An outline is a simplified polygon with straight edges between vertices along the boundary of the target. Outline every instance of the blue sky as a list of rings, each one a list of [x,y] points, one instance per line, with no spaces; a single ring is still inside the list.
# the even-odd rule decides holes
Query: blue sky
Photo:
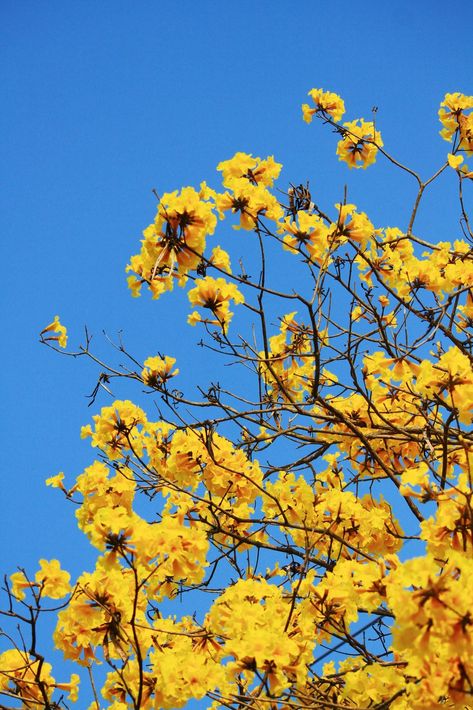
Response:
[[[154,186],[161,192],[205,181],[218,188],[217,163],[240,150],[263,156],[272,155],[285,165],[280,185],[310,181],[318,202],[330,206],[340,198],[346,183],[352,200],[378,225],[404,226],[415,185],[380,162],[368,171],[350,171],[335,158],[335,137],[318,125],[305,125],[299,108],[311,87],[323,87],[344,96],[348,118],[370,117],[372,105],[378,107],[377,118],[387,149],[426,176],[442,163],[448,148],[438,135],[437,107],[447,91],[473,92],[470,47],[473,5],[465,1],[450,12],[437,0],[350,3],[309,1],[163,2],[2,0],[0,12],[3,33],[0,61],[4,99],[0,120],[4,176],[1,194],[4,334],[2,340],[3,386],[3,469],[1,572],[13,571],[17,564],[33,569],[40,557],[57,557],[76,572],[91,564],[94,555],[75,527],[72,507],[65,505],[58,493],[44,487],[44,479],[62,469],[71,479],[93,460],[93,452],[79,437],[80,426],[88,422],[92,413],[85,397],[93,388],[99,371],[83,359],[62,358],[38,344],[38,333],[57,313],[69,328],[71,346],[81,342],[84,324],[94,333],[100,352],[114,356],[101,340],[102,329],[113,337],[120,330],[139,358],[162,351],[177,357],[185,385],[192,386],[197,361],[202,378],[211,377],[212,362],[194,359],[199,334],[185,326],[185,299],[130,299],[123,267],[138,249],[141,232],[155,216]],[[449,211],[454,192],[447,175],[419,216],[417,231],[428,239],[455,238],[456,215]]]

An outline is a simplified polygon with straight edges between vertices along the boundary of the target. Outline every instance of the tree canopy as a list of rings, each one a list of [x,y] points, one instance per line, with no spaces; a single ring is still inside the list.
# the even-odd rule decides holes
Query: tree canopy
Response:
[[[350,201],[346,187],[335,205],[321,205],[304,176],[285,182],[277,159],[238,152],[217,166],[224,189],[206,184],[156,195],[157,212],[125,270],[133,298],[149,290],[153,299],[172,299],[178,289],[185,289],[190,305],[187,323],[176,323],[176,337],[190,339],[199,328],[200,346],[215,363],[216,378],[205,383],[195,370],[193,392],[179,390],[179,368],[192,369],[192,354],[184,365],[166,352],[155,352],[142,362],[119,340],[115,344],[122,366],[109,365],[96,354],[89,332],[78,349],[68,348],[68,332],[58,316],[41,332],[41,342],[70,356],[89,359],[101,369],[91,400],[125,380],[135,387],[140,406],[125,398],[102,407],[81,430],[95,452],[95,460],[72,482],[61,473],[46,480],[74,508],[78,526],[97,551],[96,567],[73,579],[57,560],[40,559],[38,570],[19,570],[4,580],[1,630],[10,647],[0,655],[0,696],[5,707],[57,709],[78,701],[81,707],[116,710],[184,707],[189,700],[206,698],[210,708],[392,708],[396,710],[473,707],[473,521],[472,502],[473,428],[473,234],[465,198],[473,176],[464,159],[473,153],[473,96],[448,93],[440,105],[441,137],[450,144],[444,163],[428,178],[400,162],[385,144],[375,116],[346,121],[344,99],[331,92],[313,88],[302,110],[305,122],[317,121],[336,135],[338,159],[353,169],[365,169],[383,159],[417,186],[407,223],[380,227]],[[416,218],[426,192],[445,171],[459,186],[452,241],[416,231]],[[53,645],[76,667],[69,681],[57,681],[41,625],[51,612],[57,616]]]

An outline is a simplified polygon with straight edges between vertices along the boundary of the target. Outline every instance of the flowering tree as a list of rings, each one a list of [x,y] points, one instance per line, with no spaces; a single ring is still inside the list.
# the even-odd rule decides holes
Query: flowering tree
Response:
[[[219,164],[225,191],[218,192],[203,184],[159,196],[156,217],[126,269],[133,297],[148,288],[157,300],[176,287],[185,288],[192,308],[187,323],[200,329],[210,356],[230,361],[231,382],[210,382],[191,393],[180,392],[175,358],[157,352],[141,363],[121,343],[118,347],[127,367],[117,369],[98,360],[89,339],[73,353],[100,363],[101,371],[94,394],[123,377],[159,399],[160,417],[150,417],[142,407],[123,399],[103,408],[82,431],[98,455],[74,483],[57,474],[46,482],[76,503],[77,525],[97,550],[96,566],[72,582],[57,560],[43,560],[33,576],[21,569],[4,582],[2,612],[9,649],[0,655],[0,694],[9,707],[58,708],[78,699],[79,672],[67,682],[56,682],[41,646],[41,621],[46,610],[58,610],[54,644],[83,676],[82,707],[98,708],[176,708],[206,696],[212,708],[382,708],[409,709],[473,707],[473,478],[473,234],[463,198],[472,176],[463,158],[473,151],[473,97],[447,93],[439,111],[443,138],[451,144],[446,162],[426,180],[386,151],[373,119],[342,122],[345,102],[335,94],[314,88],[303,108],[304,121],[320,120],[338,134],[337,156],[351,168],[366,168],[381,156],[418,185],[407,226],[379,227],[345,198],[333,207],[319,205],[304,183],[275,188],[282,165],[241,153]],[[416,215],[426,189],[446,170],[457,180],[460,218],[454,243],[415,234]],[[227,218],[247,234],[249,262],[232,268],[232,239],[223,248],[212,236]],[[41,332],[41,340],[56,349],[67,347],[67,331],[57,318]],[[288,266],[282,278],[272,268],[274,253],[284,251]]]

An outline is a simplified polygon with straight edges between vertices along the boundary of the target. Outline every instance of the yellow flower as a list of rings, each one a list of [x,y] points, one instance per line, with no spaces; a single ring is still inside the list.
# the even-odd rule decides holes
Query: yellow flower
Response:
[[[203,200],[215,200],[217,195],[216,191],[209,187],[204,180],[200,185],[199,197]]]
[[[460,141],[459,148],[465,149],[469,152],[473,151],[473,135],[472,114],[465,114],[465,112],[473,108],[473,96],[467,96],[458,92],[446,94],[444,100],[440,105],[438,114],[443,127],[439,134],[449,143],[458,129],[460,133]]]
[[[232,180],[230,188],[231,192],[227,191],[217,196],[216,203],[220,218],[224,218],[224,212],[231,210],[233,214],[240,213],[240,228],[250,231],[254,229],[258,222],[258,219],[263,215],[268,219],[278,222],[283,217],[283,210],[277,199],[267,188],[263,183],[255,184],[248,180],[240,180]]]
[[[237,152],[231,159],[218,163],[217,170],[222,172],[223,180],[223,185],[228,188],[232,188],[236,182],[241,181],[256,185],[272,186],[274,182],[278,177],[282,168],[282,164],[275,162],[274,157],[270,156],[264,160],[242,152]]]
[[[350,122],[343,123],[345,129],[344,136],[339,142],[337,146],[337,154],[340,160],[346,162],[350,168],[366,168],[370,165],[375,162],[378,148],[383,146],[383,142],[379,131],[375,131],[373,122],[365,122],[363,118]]]
[[[460,139],[459,148],[465,150],[469,156],[473,154],[473,112],[468,115],[461,114],[458,120],[459,121]]]
[[[289,216],[285,218],[283,223],[278,227],[278,232],[283,235],[283,248],[296,254],[300,249],[305,247],[313,260],[320,264],[323,262],[330,250],[331,245],[328,238],[329,230],[321,218],[317,215],[309,213],[303,210],[298,210],[295,220]]]
[[[158,387],[162,385],[180,372],[178,368],[172,372],[171,371],[177,359],[167,356],[148,357],[144,364],[144,368],[141,374],[143,380],[145,384],[151,387]]]
[[[80,681],[80,678],[78,674],[72,673],[69,683],[56,683],[55,686],[57,689],[66,691],[68,694],[70,702],[77,702],[78,698],[78,694]]]
[[[21,600],[25,598],[25,590],[34,588],[41,589],[42,594],[53,599],[58,599],[63,597],[71,591],[71,587],[69,583],[70,578],[70,574],[63,570],[61,570],[59,561],[55,560],[48,561],[44,559],[40,559],[40,568],[35,576],[35,581],[30,581],[26,576],[25,572],[21,571],[14,573],[10,576],[12,593],[17,599]]]
[[[136,298],[141,295],[140,291],[143,284],[143,282],[141,279],[137,279],[135,276],[129,275],[127,279],[128,288],[130,289],[132,297]]]
[[[228,252],[223,249],[219,246],[216,246],[212,251],[209,261],[211,262],[211,264],[221,270],[231,274],[231,269],[230,258]]]
[[[66,491],[66,490],[63,484],[64,477],[64,473],[60,471],[57,475],[47,478],[45,482],[47,486],[50,486],[54,488],[58,488],[64,491]]]
[[[188,316],[187,321],[191,326],[195,326],[197,323],[202,322],[202,318],[200,314],[196,311],[194,311]]]
[[[26,577],[24,572],[20,571],[14,573],[10,575],[11,591],[14,597],[19,600],[23,600],[25,597],[25,589],[31,589],[34,585],[34,583],[28,581]]]
[[[92,437],[92,447],[99,447],[105,451],[108,457],[115,460],[121,458],[124,452],[133,448],[135,454],[141,452],[143,444],[137,425],[144,425],[147,420],[144,411],[128,400],[116,401],[112,406],[102,408],[100,415],[94,415],[95,432],[90,425],[81,428],[81,438]]]
[[[55,316],[54,321],[47,326],[41,331],[40,335],[42,342],[51,341],[57,341],[61,348],[66,348],[67,344],[67,328],[60,323],[59,316]],[[51,332],[57,335],[52,335],[45,337],[44,336],[45,333],[49,333]]]
[[[449,153],[447,157],[448,162],[449,166],[453,168],[453,169],[457,169],[463,162],[464,159],[462,155],[456,155]]]
[[[211,277],[204,277],[206,278],[196,280],[196,286],[188,292],[188,296],[190,303],[194,306],[200,306],[208,309],[212,312],[216,320],[209,321],[218,325],[224,330],[231,320],[233,314],[229,309],[231,299],[238,304],[244,302],[244,298],[237,286],[228,282],[222,278],[215,279]],[[194,311],[189,318],[190,325],[194,325],[199,319],[198,314]]]
[[[353,322],[355,322],[363,317],[366,311],[359,305],[358,305],[354,307],[353,308],[351,312],[351,318]]]
[[[69,573],[61,569],[59,561],[54,559],[50,561],[41,558],[40,563],[40,569],[35,576],[36,583],[41,586],[43,595],[53,599],[59,599],[65,596],[71,592],[70,577]]]
[[[304,121],[308,123],[312,121],[313,115],[319,113],[326,114],[332,117],[337,122],[341,120],[345,112],[344,100],[335,93],[314,88],[309,91],[308,94],[313,100],[316,108],[312,108],[307,104],[303,104],[302,108]]]
[[[0,691],[6,691],[7,695],[25,701],[21,704],[21,708],[45,707],[45,695],[50,702],[55,683],[51,673],[52,668],[50,664],[31,657],[27,652],[16,649],[10,649],[0,654]],[[47,706],[52,707],[49,701]]]
[[[203,183],[199,193],[193,187],[184,187],[180,192],[166,193],[162,196],[154,222],[143,231],[142,247],[140,253],[132,256],[125,270],[133,273],[127,280],[133,296],[138,296],[143,283],[147,283],[155,299],[163,293],[173,289],[175,279],[180,287],[184,285],[188,272],[198,267],[205,249],[207,236],[213,234],[217,221],[214,211],[214,192]]]

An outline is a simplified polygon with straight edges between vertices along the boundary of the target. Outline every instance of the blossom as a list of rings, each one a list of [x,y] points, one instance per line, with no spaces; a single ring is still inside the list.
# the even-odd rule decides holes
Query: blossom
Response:
[[[57,474],[46,479],[45,484],[54,488],[58,488],[66,492],[63,482],[64,478],[64,474],[65,473],[61,472]]]
[[[245,580],[240,579],[235,584],[228,587],[221,596],[216,599],[207,617],[207,622],[212,632],[225,639],[224,654],[232,656],[234,660],[229,664],[229,671],[237,676],[251,669],[266,673],[272,694],[279,694],[290,685],[290,678],[303,677],[305,664],[312,660],[312,651],[315,641],[311,626],[310,619],[304,620],[296,607],[292,616],[292,623],[286,625],[289,612],[290,598],[284,596],[281,589],[260,578],[250,578]]]
[[[222,172],[223,181],[223,185],[228,188],[232,188],[238,181],[248,182],[254,185],[272,186],[274,182],[279,176],[282,166],[281,164],[276,162],[272,156],[262,159],[243,152],[238,152],[230,159],[219,163],[216,169]]]
[[[285,218],[283,223],[278,228],[279,233],[283,234],[283,248],[293,253],[297,253],[300,249],[305,247],[313,260],[319,264],[323,263],[330,251],[331,247],[331,243],[329,239],[329,228],[318,215],[311,214],[304,210],[298,210],[295,220],[289,216]]]
[[[244,302],[244,298],[236,285],[228,282],[222,278],[215,279],[211,277],[204,277],[206,278],[196,280],[196,286],[188,292],[188,296],[190,303],[194,306],[199,306],[209,309],[216,319],[210,322],[220,325],[224,331],[231,320],[233,314],[230,310],[230,301],[240,304]],[[194,312],[190,317],[189,323],[193,325],[197,322],[202,319]]]
[[[25,589],[31,589],[34,585],[34,583],[30,582],[26,575],[24,571],[20,571],[11,574],[10,577],[11,587],[11,591],[14,597],[19,600],[23,600],[25,597]]]
[[[69,683],[55,683],[55,688],[66,691],[68,694],[70,702],[77,702],[78,698],[80,680],[80,676],[78,674],[72,673],[70,679]]]
[[[128,278],[128,284],[134,296],[138,296],[143,284],[147,283],[155,299],[167,291],[172,290],[176,280],[181,287],[185,283],[188,273],[198,267],[205,249],[207,236],[213,234],[218,220],[214,212],[214,192],[203,184],[199,193],[193,187],[185,187],[179,192],[165,193],[160,200],[155,220],[143,231],[142,247],[140,253],[132,256],[125,270],[133,273]]]
[[[440,105],[438,115],[443,127],[440,134],[444,140],[451,142],[454,135],[458,130],[460,134],[460,143],[459,148],[464,148],[469,152],[473,152],[473,114],[465,113],[473,108],[473,96],[468,96],[458,92],[445,94],[444,100]]]
[[[453,168],[453,169],[457,169],[463,162],[464,159],[462,155],[456,155],[449,153],[447,157],[448,162],[449,166]]]
[[[167,356],[148,357],[144,363],[144,368],[141,374],[143,380],[149,387],[157,387],[163,385],[170,379],[179,373],[179,368],[171,372],[171,371],[177,359]]]
[[[70,574],[62,569],[58,560],[47,561],[46,559],[40,559],[40,568],[35,576],[36,583],[40,585],[43,595],[53,599],[59,599],[69,594],[71,590],[70,579]]]
[[[21,707],[44,706],[45,696],[50,701],[55,685],[55,681],[51,674],[52,668],[51,664],[32,657],[28,652],[15,649],[8,649],[0,655],[0,691],[6,691],[8,695],[24,700]]]
[[[89,424],[81,429],[81,438],[91,437],[93,447],[98,447],[104,450],[110,459],[116,459],[121,458],[124,452],[134,447],[135,454],[141,451],[140,437],[137,425],[145,424],[147,420],[144,411],[129,400],[116,400],[112,406],[102,408],[101,413],[93,416],[95,430],[94,432]]]
[[[215,267],[230,274],[232,273],[231,270],[230,258],[228,252],[223,249],[219,246],[216,246],[212,251],[209,260],[210,264]]]
[[[343,138],[339,141],[336,152],[340,160],[346,162],[350,168],[366,168],[370,165],[375,162],[378,148],[383,146],[380,132],[375,130],[373,122],[365,122],[363,118],[343,124],[344,128]]]
[[[50,560],[40,559],[40,569],[36,572],[35,581],[30,580],[22,569],[10,576],[12,593],[17,599],[22,600],[25,598],[25,589],[35,589],[45,596],[55,599],[59,599],[69,594],[71,590],[70,579],[70,574],[61,568],[58,560]]]
[[[237,180],[231,183],[230,191],[224,193],[217,196],[216,205],[219,212],[219,216],[223,219],[225,211],[230,211],[235,214],[240,213],[240,223],[239,227],[248,231],[254,230],[258,223],[259,217],[264,216],[268,219],[278,222],[283,217],[283,210],[277,199],[267,188],[264,184],[254,184],[247,180]]]
[[[302,108],[304,121],[310,123],[314,115],[318,113],[329,115],[337,122],[341,120],[345,112],[345,105],[343,99],[335,93],[313,88],[307,93],[313,100],[315,107],[314,109],[307,104],[303,104]]]
[[[40,335],[43,342],[50,341],[57,341],[59,346],[66,349],[68,336],[67,335],[67,328],[63,325],[60,322],[59,316],[55,316],[54,320],[47,326],[41,331]],[[55,333],[55,335],[48,335],[47,337],[43,337],[45,333]]]

